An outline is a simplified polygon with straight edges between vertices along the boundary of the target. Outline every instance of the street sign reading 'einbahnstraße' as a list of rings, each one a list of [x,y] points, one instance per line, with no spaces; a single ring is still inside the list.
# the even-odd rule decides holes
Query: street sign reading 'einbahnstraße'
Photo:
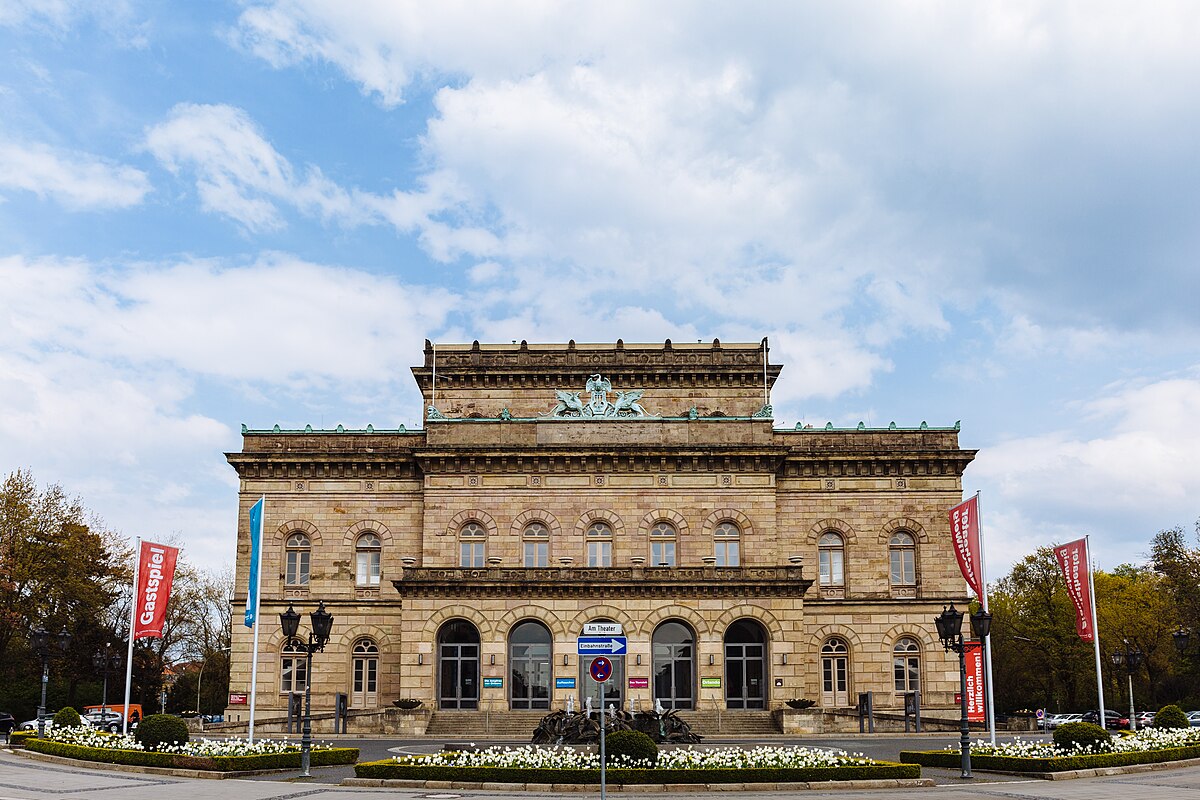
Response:
[[[580,636],[577,640],[577,655],[624,655],[627,651],[627,639],[623,636]]]

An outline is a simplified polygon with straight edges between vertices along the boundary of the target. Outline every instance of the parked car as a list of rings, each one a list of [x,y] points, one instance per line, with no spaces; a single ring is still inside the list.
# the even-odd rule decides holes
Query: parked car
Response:
[[[120,714],[112,711],[95,711],[85,715],[81,718],[85,723],[96,729],[106,731],[110,733],[116,733],[120,732],[122,723],[122,718]]]
[[[1153,726],[1155,716],[1155,712],[1149,711],[1145,711],[1136,713],[1136,724],[1139,729],[1147,728]]]
[[[1122,716],[1117,712],[1110,709],[1105,709],[1105,722],[1104,727],[1110,729],[1128,729],[1129,725],[1129,719]],[[1099,725],[1099,712],[1096,710],[1090,710],[1082,715],[1082,721]]]
[[[1187,716],[1192,727],[1200,727],[1200,710],[1196,711],[1188,712]]]
[[[38,728],[38,721],[35,717],[34,719],[20,723],[19,729],[23,731],[36,731]],[[44,718],[44,724],[45,730],[50,730],[53,726],[53,717],[55,712],[47,712]]]
[[[16,728],[16,721],[12,714],[0,710],[0,733],[9,734]]]
[[[1060,714],[1054,715],[1047,723],[1047,730],[1052,730],[1063,724],[1070,722],[1075,722],[1082,721],[1082,714],[1076,713],[1070,713],[1066,714]]]

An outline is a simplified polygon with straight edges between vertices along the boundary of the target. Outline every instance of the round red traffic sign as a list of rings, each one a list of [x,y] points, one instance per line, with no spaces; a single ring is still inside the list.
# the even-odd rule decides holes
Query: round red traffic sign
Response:
[[[603,656],[594,658],[591,662],[589,669],[591,677],[597,682],[603,683],[611,677],[613,672],[613,665],[609,659]]]

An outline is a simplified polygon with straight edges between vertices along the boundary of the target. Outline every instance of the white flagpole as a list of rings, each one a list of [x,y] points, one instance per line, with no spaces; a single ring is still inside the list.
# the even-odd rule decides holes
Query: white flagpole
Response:
[[[1097,682],[1100,719],[1099,723],[1101,727],[1106,729],[1107,725],[1102,673],[1099,634],[1096,615],[1094,580],[1094,566],[1090,553],[1090,537],[1085,534],[1085,552],[1089,575],[1090,603],[1090,608]]]
[[[259,634],[261,626],[260,610],[261,602],[261,578],[264,567],[264,558],[265,520],[265,494],[260,497],[263,504],[260,525],[258,548],[258,568],[256,576],[254,619],[254,631],[252,641],[252,664],[249,717],[248,726],[248,743],[253,745],[257,684],[257,679],[259,648]],[[254,532],[251,528],[251,542],[252,554],[254,547]]]
[[[135,542],[135,564],[131,597],[130,624],[129,628],[124,699],[124,710],[122,724],[122,735],[127,734],[130,714],[130,697],[134,643],[134,626],[136,618],[136,610],[138,602],[138,588],[140,564],[140,552],[141,540],[138,536]]]
[[[984,639],[986,697],[990,742],[994,746],[996,742],[996,731],[992,663],[992,652],[989,633]],[[981,607],[985,612],[989,611],[988,604],[986,580],[986,567],[981,519],[981,515],[979,511],[979,501],[980,493],[976,491],[976,522],[979,529],[979,550]]]

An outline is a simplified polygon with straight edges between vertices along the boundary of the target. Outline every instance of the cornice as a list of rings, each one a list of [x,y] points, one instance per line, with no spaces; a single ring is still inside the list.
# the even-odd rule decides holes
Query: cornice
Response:
[[[571,598],[599,600],[608,597],[625,599],[634,598],[802,598],[814,581],[803,578],[803,568],[799,566],[771,566],[765,567],[584,568],[580,567],[548,568],[517,568],[495,567],[475,569],[414,567],[404,568],[401,577],[392,582],[401,598]]]

